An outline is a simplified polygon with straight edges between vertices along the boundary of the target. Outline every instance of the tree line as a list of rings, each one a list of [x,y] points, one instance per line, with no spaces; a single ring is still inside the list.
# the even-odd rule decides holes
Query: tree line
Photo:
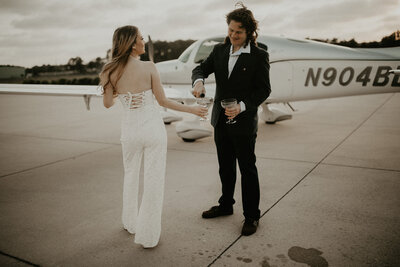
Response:
[[[153,43],[154,51],[154,61],[155,63],[169,60],[177,59],[187,47],[191,45],[196,40],[177,40],[172,42],[162,41],[156,41]],[[148,56],[149,50],[148,43],[146,43],[146,53],[140,57],[143,60],[149,60],[149,54]]]
[[[59,84],[66,85],[64,84],[71,85],[99,85],[100,80],[99,77],[89,78],[91,77],[85,77],[83,78],[78,78],[68,79],[64,78],[49,80],[28,79],[23,80],[22,84]]]
[[[58,65],[49,65],[35,66],[31,68],[26,68],[26,76],[37,77],[44,73],[46,74],[53,73],[65,73],[86,74],[99,73],[104,65],[111,57],[111,50],[109,49],[105,58],[98,57],[91,61],[85,64],[80,56],[76,57],[70,58],[66,64]],[[154,62],[158,62],[175,59],[179,57],[179,56],[188,46],[194,42],[194,40],[178,40],[173,42],[161,41],[157,41],[153,43],[154,51]],[[149,60],[149,54],[148,56],[149,48],[147,43],[146,46],[146,53],[140,57],[143,60]]]
[[[49,65],[35,66],[31,68],[27,68],[25,71],[26,76],[31,77],[37,77],[41,75],[48,75],[52,73],[58,73],[63,74],[61,73],[72,74],[78,74],[97,73],[99,69],[101,69],[105,62],[105,59],[98,57],[85,65],[81,57],[73,57],[75,58],[70,58],[66,64],[58,65]]]
[[[383,37],[378,43],[378,41],[366,42],[359,43],[353,38],[349,40],[342,40],[340,41],[336,38],[322,40],[324,39],[311,39],[311,40],[328,43],[343,46],[354,48],[380,48],[395,47],[400,46],[400,31],[397,31],[388,36]],[[306,38],[309,39],[311,38]]]

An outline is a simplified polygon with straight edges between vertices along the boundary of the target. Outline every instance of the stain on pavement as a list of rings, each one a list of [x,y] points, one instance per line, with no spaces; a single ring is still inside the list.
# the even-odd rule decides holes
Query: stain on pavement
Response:
[[[325,258],[322,257],[323,252],[320,251],[314,248],[308,248],[308,249],[296,246],[289,248],[288,254],[289,258],[295,262],[304,263],[312,267],[325,267],[329,266],[328,263]]]

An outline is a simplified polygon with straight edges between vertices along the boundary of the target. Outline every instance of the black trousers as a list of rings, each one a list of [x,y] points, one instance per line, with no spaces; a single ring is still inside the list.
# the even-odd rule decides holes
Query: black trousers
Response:
[[[220,116],[224,118],[219,121],[214,130],[214,140],[216,145],[219,165],[219,173],[222,185],[222,195],[219,200],[220,206],[223,207],[229,208],[235,203],[234,194],[236,179],[236,160],[238,162],[241,175],[242,195],[242,200],[245,219],[248,218],[258,220],[260,217],[259,203],[260,199],[260,192],[258,174],[256,166],[255,146],[257,134],[240,134],[236,133],[230,129],[231,125],[225,123],[226,117],[224,116]]]

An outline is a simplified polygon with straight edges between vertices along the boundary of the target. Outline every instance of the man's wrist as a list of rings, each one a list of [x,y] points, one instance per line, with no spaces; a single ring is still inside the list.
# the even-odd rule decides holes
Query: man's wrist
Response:
[[[193,84],[193,87],[195,87],[198,82],[201,82],[204,86],[204,80],[200,78],[198,79],[196,79]]]

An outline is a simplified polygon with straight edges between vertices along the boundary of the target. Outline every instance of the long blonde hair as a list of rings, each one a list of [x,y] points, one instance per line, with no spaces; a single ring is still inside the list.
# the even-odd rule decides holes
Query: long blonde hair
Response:
[[[138,32],[138,27],[128,25],[128,26],[119,27],[114,31],[113,38],[112,48],[111,52],[112,56],[111,61],[105,64],[100,74],[100,85],[103,87],[104,91],[110,88],[113,90],[113,94],[117,93],[116,85],[118,81],[121,77],[124,69],[127,63],[132,50],[137,38]]]

